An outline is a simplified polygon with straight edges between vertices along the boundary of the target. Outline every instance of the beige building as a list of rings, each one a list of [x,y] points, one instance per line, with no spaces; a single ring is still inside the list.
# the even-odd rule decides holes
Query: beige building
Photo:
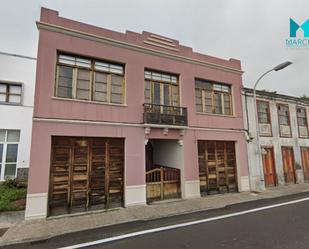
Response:
[[[308,123],[307,118],[309,110],[309,102],[301,98],[263,91],[257,91],[257,110],[254,111],[253,93],[253,89],[244,88],[242,96],[245,127],[248,132],[247,143],[251,190],[258,190],[261,188],[286,184],[300,183],[309,180],[309,142]],[[261,155],[259,158],[257,153],[256,126],[256,120],[255,111],[257,112],[260,135]]]

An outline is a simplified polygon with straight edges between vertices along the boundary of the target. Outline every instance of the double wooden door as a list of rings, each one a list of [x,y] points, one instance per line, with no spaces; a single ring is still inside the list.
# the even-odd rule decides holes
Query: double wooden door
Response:
[[[263,155],[263,164],[264,174],[265,186],[267,187],[272,186],[276,186],[277,184],[277,179],[275,165],[273,148],[268,147],[264,147],[265,152]]]
[[[52,148],[50,181],[49,202],[49,214],[54,215],[77,212],[121,206],[123,202],[123,191],[124,183],[123,179],[124,165],[124,139],[87,138],[73,137],[52,137]]]
[[[301,149],[302,163],[304,175],[304,179],[305,181],[309,181],[309,148],[305,147],[302,147]]]
[[[292,147],[282,147],[282,152],[283,166],[285,181],[287,183],[296,183],[295,164],[293,149]]]
[[[222,141],[198,141],[198,150],[199,168],[200,188],[201,194],[209,194],[219,192],[232,192],[237,191],[236,166],[235,146],[234,142]]]

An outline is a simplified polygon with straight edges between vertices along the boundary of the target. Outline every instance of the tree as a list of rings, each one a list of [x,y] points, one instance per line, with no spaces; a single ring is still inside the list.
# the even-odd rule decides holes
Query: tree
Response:
[[[301,96],[300,95],[300,99],[307,101],[309,101],[309,96],[305,95]]]
[[[267,89],[263,89],[260,91],[270,93],[277,94],[277,91],[272,91]]]

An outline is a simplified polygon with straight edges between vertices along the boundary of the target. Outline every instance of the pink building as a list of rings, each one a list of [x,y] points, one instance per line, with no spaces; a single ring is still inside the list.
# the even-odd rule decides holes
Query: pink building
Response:
[[[42,8],[40,21],[36,23],[39,30],[39,39],[32,140],[26,214],[26,219],[47,217],[45,216],[123,206],[144,205],[156,199],[177,198],[193,198],[214,193],[249,190],[247,157],[241,100],[242,76],[240,61],[233,59],[225,60],[193,52],[192,48],[180,45],[176,40],[145,32],[141,34],[133,32],[119,33],[60,17],[56,11]]]

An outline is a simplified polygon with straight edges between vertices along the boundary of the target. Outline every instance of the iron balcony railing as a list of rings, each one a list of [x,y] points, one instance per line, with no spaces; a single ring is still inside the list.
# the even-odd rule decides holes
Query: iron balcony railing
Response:
[[[144,106],[144,123],[149,124],[169,125],[182,126],[187,126],[188,122],[187,117],[187,108],[185,107],[161,105],[145,103]]]

